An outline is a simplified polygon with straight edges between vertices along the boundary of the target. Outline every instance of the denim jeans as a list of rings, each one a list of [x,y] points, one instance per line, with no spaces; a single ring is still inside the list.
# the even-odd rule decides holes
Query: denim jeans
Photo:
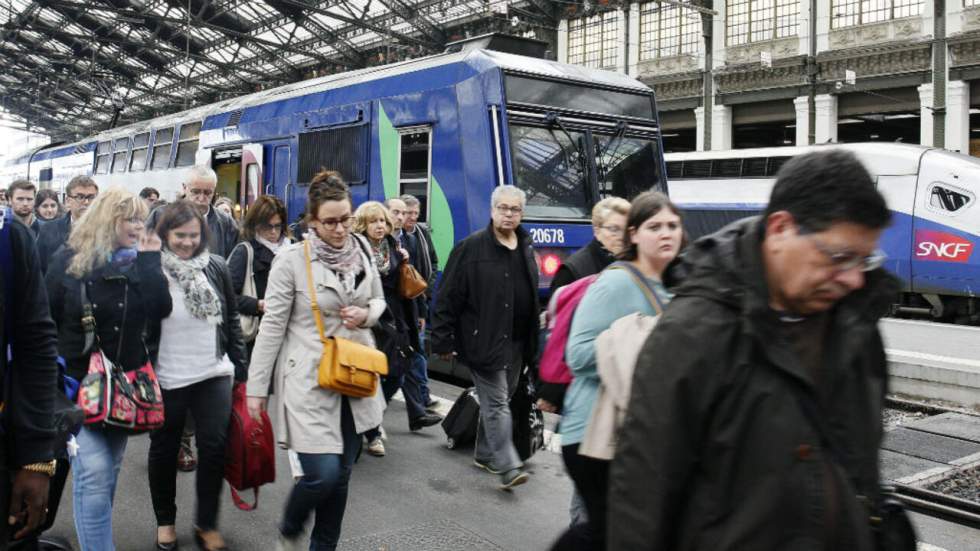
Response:
[[[298,458],[304,473],[294,486],[288,498],[280,528],[282,535],[288,538],[299,537],[311,512],[316,512],[309,551],[334,551],[339,540],[341,527],[347,503],[348,485],[354,460],[360,449],[360,439],[354,428],[353,418],[347,398],[343,398],[341,420],[344,449],[342,454],[316,454],[298,453]]]
[[[94,430],[84,426],[77,437],[78,453],[71,460],[71,467],[73,471],[73,501],[75,528],[81,549],[88,551],[115,551],[112,539],[112,508],[117,481],[128,439],[128,435],[124,432],[112,430]]]
[[[431,401],[430,391],[428,386],[427,363],[427,357],[424,351],[426,350],[425,343],[425,331],[420,331],[419,339],[422,352],[417,353],[411,365],[410,369],[418,383],[422,403],[423,407]]]
[[[496,469],[506,472],[512,469],[521,467],[522,463],[513,441],[513,421],[509,402],[517,388],[523,366],[523,345],[519,343],[512,343],[512,361],[509,368],[487,371],[474,369],[470,370],[480,405],[480,418],[478,422],[474,456],[477,461],[491,465]]]
[[[190,412],[196,421],[196,445],[198,453],[198,464],[196,472],[196,508],[195,525],[205,531],[216,529],[225,463],[227,433],[230,419],[232,395],[231,375],[211,378],[182,388],[162,391],[165,411],[165,423],[163,427],[151,433],[148,463],[149,484],[153,507],[158,526],[174,526],[177,512],[176,495],[177,460],[185,425],[185,419]]]

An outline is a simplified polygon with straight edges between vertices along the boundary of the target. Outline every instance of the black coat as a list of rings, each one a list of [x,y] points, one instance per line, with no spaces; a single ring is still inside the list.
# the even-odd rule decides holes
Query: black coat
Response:
[[[512,335],[514,287],[518,281],[531,287],[531,296],[535,298],[531,311],[538,312],[537,296],[538,272],[529,235],[521,226],[517,229],[518,247],[523,253],[526,271],[520,274],[510,274],[509,250],[496,239],[491,225],[474,233],[456,245],[451,253],[443,274],[434,309],[431,352],[439,354],[456,352],[460,361],[473,369],[496,370],[509,368],[511,344],[515,340],[523,342],[525,349],[524,360],[527,365],[533,363],[538,337],[538,324],[536,319],[529,323],[527,335]]]
[[[217,334],[216,351],[216,357],[220,358],[227,354],[235,368],[235,381],[247,381],[247,374],[248,362],[245,343],[241,330],[241,324],[238,311],[238,302],[228,267],[224,259],[212,253],[208,264],[205,268],[205,274],[209,282],[217,293],[221,304],[223,318]]]
[[[398,244],[391,235],[385,237],[389,244],[390,250],[390,267],[388,273],[381,275],[382,286],[388,310],[382,317],[390,315],[395,321],[399,331],[416,351],[421,349],[419,338],[418,322],[419,316],[415,301],[402,298],[399,290],[400,286],[399,267],[404,261],[398,251]],[[369,259],[374,257],[369,254]]]
[[[110,360],[125,370],[141,368],[158,347],[159,321],[171,313],[172,303],[167,281],[161,269],[160,252],[139,252],[134,266],[124,272],[111,265],[101,267],[81,279],[66,273],[74,252],[65,246],[52,259],[45,280],[50,301],[51,315],[58,327],[58,352],[66,361],[69,375],[81,381],[87,372],[89,355],[85,349],[85,336],[81,321],[82,314],[81,287],[84,281],[88,298],[92,304],[96,323],[96,332],[103,351]]]
[[[550,284],[550,293],[553,294],[556,289],[571,283],[581,278],[598,273],[615,261],[614,257],[598,240],[594,239],[585,246],[567,258],[558,269]]]
[[[228,259],[228,266],[237,300],[239,314],[250,316],[261,316],[258,306],[258,301],[264,299],[272,262],[276,255],[267,247],[253,238],[249,242],[254,252],[252,268],[255,281],[256,297],[242,296],[247,270],[247,261],[248,253],[243,243],[236,245]]]
[[[10,343],[13,363],[8,365],[6,352],[0,353],[0,394],[8,400],[3,413],[4,445],[0,466],[15,467],[52,459],[54,455],[55,435],[52,418],[58,373],[55,361],[57,354],[57,331],[51,318],[39,260],[29,228],[5,215],[3,223],[8,225],[9,242],[0,245],[10,247],[13,281],[8,285],[0,268],[0,292],[4,295],[0,301],[0,351],[5,351]],[[11,319],[15,321],[12,327],[4,327],[7,308]],[[11,296],[6,295],[8,287],[13,291]],[[3,388],[9,382],[11,388]]]
[[[40,225],[36,240],[39,259],[42,272],[46,273],[50,262],[55,253],[64,245],[66,244],[71,230],[71,216],[69,212],[61,217],[50,221]]]
[[[865,551],[871,549],[869,514],[861,495],[878,501],[879,446],[883,435],[881,414],[887,383],[886,359],[877,323],[899,291],[898,283],[881,269],[866,274],[866,286],[842,299],[829,313],[820,382],[815,381],[781,331],[779,317],[769,307],[761,251],[763,227],[759,219],[749,219],[698,241],[669,267],[664,280],[676,295],[638,357],[629,406],[610,472],[607,548],[614,551],[832,549]],[[809,396],[820,408],[838,455],[825,450],[818,431],[805,413],[801,396]],[[834,531],[827,528],[826,511],[837,511]]]

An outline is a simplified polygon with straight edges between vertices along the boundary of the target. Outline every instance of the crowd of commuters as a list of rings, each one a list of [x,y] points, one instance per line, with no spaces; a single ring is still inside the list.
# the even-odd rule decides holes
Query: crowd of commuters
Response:
[[[201,549],[226,549],[218,518],[233,383],[246,384],[248,413],[260,419],[275,392],[275,437],[295,460],[293,484],[280,519],[277,550],[333,550],[340,538],[353,465],[365,441],[369,455],[385,456],[382,422],[386,404],[401,389],[412,431],[439,423],[428,394],[424,338],[430,317],[432,353],[469,368],[480,404],[473,462],[509,490],[530,480],[513,440],[515,418],[509,404],[523,378],[533,374],[539,346],[538,270],[530,237],[521,222],[528,197],[516,186],[498,186],[491,195],[490,223],[454,246],[434,293],[437,261],[429,229],[418,223],[420,201],[409,195],[355,205],[341,174],[324,170],[311,181],[303,224],[289,230],[285,205],[276,197],[260,196],[246,210],[240,226],[216,205],[214,171],[195,166],[183,186],[185,199],[164,205],[154,188],[136,195],[119,188],[100,191],[92,178],[76,177],[66,187],[66,211],[27,181],[16,181],[5,191],[10,207],[0,210],[0,253],[13,255],[15,293],[3,292],[0,335],[14,362],[0,353],[15,441],[1,463],[0,503],[13,521],[0,537],[29,537],[50,522],[67,475],[68,462],[59,463],[51,415],[59,383],[55,356],[64,358],[68,377],[84,379],[93,347],[126,372],[152,362],[162,389],[165,424],[152,432],[147,474],[157,524],[156,549],[177,549],[176,479],[188,441],[185,426],[192,416],[196,426],[195,541]],[[553,294],[591,276],[569,325],[564,354],[572,384],[538,384],[539,407],[561,414],[562,459],[575,489],[572,523],[553,545],[556,550],[718,549],[876,549],[870,518],[879,515],[878,458],[886,368],[877,322],[897,291],[896,281],[882,270],[878,240],[891,215],[866,170],[852,154],[832,150],[795,157],[782,167],[763,215],[737,222],[688,246],[681,212],[660,192],[598,201],[591,217],[595,240],[566,260],[551,282]],[[85,426],[71,454],[74,523],[84,550],[112,550],[112,507],[128,432]],[[390,368],[372,396],[353,397],[320,387],[317,375],[325,334],[383,350]],[[619,389],[605,378],[611,351],[636,349],[625,383],[625,406],[605,429],[596,418]],[[406,299],[399,286],[401,267],[412,266],[430,286],[429,292]],[[607,336],[629,316],[651,320],[650,329],[611,343]],[[303,535],[311,515],[314,523],[308,545]],[[612,452],[595,453],[597,438]]]

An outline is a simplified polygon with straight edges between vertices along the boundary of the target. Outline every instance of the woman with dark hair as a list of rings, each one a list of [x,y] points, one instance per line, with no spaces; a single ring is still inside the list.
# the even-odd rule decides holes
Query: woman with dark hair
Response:
[[[99,195],[88,208],[86,214],[74,223],[68,242],[51,259],[45,279],[52,317],[58,327],[58,352],[66,361],[68,375],[80,381],[87,375],[92,351],[99,350],[116,366],[124,371],[140,369],[149,359],[159,340],[152,334],[144,334],[143,327],[158,327],[162,318],[170,314],[172,306],[166,280],[161,270],[161,243],[154,234],[143,229],[147,208],[137,196],[121,188],[113,188]],[[129,435],[125,430],[84,425],[77,436],[78,452],[71,459],[73,474],[73,508],[76,533],[81,549],[97,551],[113,551],[112,512],[115,489]],[[91,306],[95,335],[88,335],[82,319],[87,304]]]
[[[348,484],[354,459],[360,449],[360,434],[381,424],[384,403],[379,385],[374,397],[352,398],[319,386],[317,374],[323,347],[311,302],[316,299],[324,335],[341,337],[372,347],[375,343],[370,329],[386,309],[381,279],[364,242],[352,234],[353,208],[349,188],[336,173],[319,173],[311,185],[307,206],[307,221],[310,229],[302,242],[286,246],[276,257],[269,276],[264,314],[251,359],[247,396],[250,413],[257,419],[266,407],[269,385],[274,373],[278,423],[275,434],[281,444],[295,454],[303,472],[290,493],[283,516],[277,550],[336,550],[347,501]],[[301,543],[304,525],[311,513],[315,514],[311,544]]]
[[[156,369],[162,391],[165,410],[165,426],[151,434],[148,467],[151,495],[158,526],[156,549],[168,550],[177,549],[176,518],[176,486],[177,460],[187,412],[192,414],[196,424],[198,462],[196,486],[197,500],[195,524],[195,541],[199,548],[209,550],[227,549],[218,530],[218,515],[225,461],[225,446],[232,401],[232,379],[243,383],[247,378],[247,364],[238,313],[237,299],[224,259],[207,252],[208,226],[198,208],[185,200],[163,207],[155,230],[163,242],[162,266],[168,281],[173,310],[160,324],[160,343]]]
[[[242,226],[242,241],[232,250],[228,263],[236,296],[240,315],[260,318],[265,310],[265,296],[271,265],[276,255],[289,243],[290,235],[285,223],[287,215],[285,206],[281,200],[271,195],[262,195],[250,206],[244,218]],[[245,335],[249,355],[254,345],[255,335]],[[255,292],[254,297],[243,294],[246,283],[251,283]],[[251,258],[251,282],[247,281],[249,275],[248,264]]]
[[[63,210],[58,198],[58,194],[54,191],[50,189],[43,189],[37,192],[35,199],[35,214],[38,220],[42,223],[58,218],[63,215]]]
[[[566,468],[585,504],[588,518],[586,522],[574,525],[565,532],[554,546],[554,551],[575,550],[603,550],[605,546],[605,523],[609,466],[610,461],[580,455],[577,450],[584,437],[600,384],[596,363],[596,338],[617,320],[637,312],[649,316],[659,315],[657,303],[666,305],[671,296],[661,282],[661,276],[667,266],[679,253],[685,242],[679,209],[662,193],[645,191],[631,202],[618,262],[605,269],[587,291],[578,306],[569,331],[565,354],[566,361],[574,376],[564,399],[561,424],[562,454]]]

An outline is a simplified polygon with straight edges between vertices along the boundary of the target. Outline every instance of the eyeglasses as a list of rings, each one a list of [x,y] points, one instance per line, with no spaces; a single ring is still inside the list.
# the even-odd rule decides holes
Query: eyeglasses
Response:
[[[626,230],[623,227],[614,225],[603,225],[599,227],[611,233],[617,234],[621,234]]]
[[[868,272],[881,267],[887,257],[886,253],[880,249],[875,249],[870,255],[864,256],[850,252],[836,251],[821,242],[813,236],[805,233],[801,233],[804,237],[808,238],[817,250],[827,257],[836,272],[843,272],[852,270],[856,268],[863,272]]]
[[[521,214],[523,211],[523,207],[510,207],[503,205],[497,205],[495,208],[499,213],[507,215],[512,215],[516,216]]]
[[[277,224],[259,223],[258,228],[262,231],[274,231],[279,232],[283,230],[284,224],[281,223]]]
[[[339,219],[332,218],[326,219],[322,219],[316,220],[326,229],[331,229],[336,228],[338,224],[346,228],[350,228],[353,224],[354,218],[351,216],[346,216]]]
[[[68,197],[80,203],[89,203],[93,201],[97,196],[97,194],[76,194]]]
[[[193,195],[197,196],[210,197],[214,195],[214,190],[202,189],[196,189],[192,188],[187,191]]]

